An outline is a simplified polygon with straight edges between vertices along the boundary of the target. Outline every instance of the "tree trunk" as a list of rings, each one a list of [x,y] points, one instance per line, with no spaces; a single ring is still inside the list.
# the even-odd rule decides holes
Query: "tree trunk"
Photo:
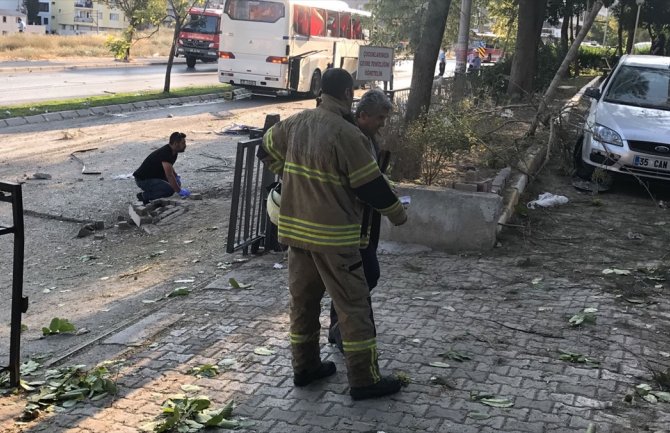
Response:
[[[519,0],[519,17],[516,47],[513,59],[507,94],[513,98],[521,98],[532,93],[533,91],[534,76],[536,68],[538,44],[541,31],[541,24],[544,18],[547,0]]]
[[[568,33],[570,22],[570,17],[571,3],[569,0],[564,11],[563,21],[561,25],[561,34],[560,49],[560,53],[563,57],[567,53],[569,45]]]
[[[585,20],[574,42],[571,46],[566,56],[561,64],[552,81],[545,93],[540,103],[537,114],[528,133],[530,136],[534,135],[538,126],[541,121],[545,121],[547,117],[546,113],[548,105],[548,101],[552,100],[558,88],[560,82],[567,73],[570,63],[574,61],[577,57],[579,48],[582,42],[591,28],[599,11],[603,6],[603,0],[597,0]]]
[[[617,31],[617,47],[616,52],[617,56],[621,56],[623,53],[623,28],[622,24],[621,19],[619,19],[619,23]]]
[[[181,27],[181,20],[178,15],[175,19],[175,26],[172,43],[167,65],[163,92],[168,93],[170,92],[171,74],[171,70],[176,52],[176,48],[177,42]]]
[[[407,104],[407,111],[405,115],[405,122],[409,123],[417,119],[422,113],[427,111],[430,105],[436,60],[442,40],[450,7],[451,0],[430,0],[425,15],[423,30],[414,56],[411,89]],[[416,179],[420,176],[421,153],[419,149],[404,149],[396,153],[396,163],[394,172],[399,178],[410,179]]]
[[[436,61],[446,25],[451,0],[430,0],[425,17],[423,29],[414,58],[410,94],[408,100],[405,121],[410,122],[418,118],[421,113],[427,111],[430,104]]]

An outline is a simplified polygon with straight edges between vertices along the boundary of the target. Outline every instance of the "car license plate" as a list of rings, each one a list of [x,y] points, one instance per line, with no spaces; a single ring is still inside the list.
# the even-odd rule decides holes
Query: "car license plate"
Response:
[[[640,167],[670,171],[670,160],[661,159],[645,157],[637,155],[634,158],[634,165]]]
[[[251,85],[255,86],[256,85],[256,81],[251,80],[247,80],[241,79],[240,82],[240,84],[245,85]]]

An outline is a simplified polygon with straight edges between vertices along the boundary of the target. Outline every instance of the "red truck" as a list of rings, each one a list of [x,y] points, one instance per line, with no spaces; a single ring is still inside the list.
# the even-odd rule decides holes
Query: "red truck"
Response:
[[[198,8],[194,8],[189,9],[189,14],[180,30],[177,45],[176,56],[181,56],[185,57],[187,66],[192,69],[195,65],[197,60],[204,62],[216,62],[218,58],[220,30],[220,25],[222,13],[222,9]]]

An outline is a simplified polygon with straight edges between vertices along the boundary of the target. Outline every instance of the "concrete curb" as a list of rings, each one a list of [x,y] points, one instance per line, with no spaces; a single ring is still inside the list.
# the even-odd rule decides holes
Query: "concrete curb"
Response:
[[[151,60],[141,59],[133,62],[121,62],[113,60],[94,62],[87,64],[83,64],[69,65],[64,63],[60,63],[48,65],[4,66],[0,65],[0,74],[16,73],[21,72],[48,72],[68,70],[94,69],[105,68],[127,68],[162,65],[167,65],[167,59],[161,59]],[[176,57],[172,65],[185,65],[185,60]]]
[[[159,107],[165,107],[190,103],[208,102],[220,99],[225,99],[223,92],[217,93],[154,100],[150,100],[133,103],[94,107],[87,109],[72,110],[49,113],[45,113],[32,116],[19,117],[15,117],[4,119],[0,119],[0,129],[7,127],[18,126],[29,124],[34,124],[95,116],[124,113]]]
[[[514,175],[510,184],[504,193],[504,200],[503,211],[498,221],[498,226],[497,231],[499,233],[512,216],[521,196],[530,182],[529,176],[535,176],[541,167],[541,161],[546,158],[549,147],[549,143],[532,145],[527,151],[523,160],[519,165],[525,164],[526,169],[526,173],[519,172]],[[601,77],[596,77],[580,89],[564,106],[562,117],[566,120],[569,116],[571,111],[580,101],[586,89],[592,86]]]

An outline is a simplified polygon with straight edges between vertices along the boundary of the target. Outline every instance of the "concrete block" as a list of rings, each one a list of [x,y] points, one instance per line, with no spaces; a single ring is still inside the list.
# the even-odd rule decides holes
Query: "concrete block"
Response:
[[[131,203],[128,210],[129,216],[133,222],[137,227],[141,227],[141,217],[135,210],[134,206]]]
[[[423,245],[433,249],[450,252],[471,251],[484,251],[493,248],[495,244],[498,219],[502,211],[503,199],[499,195],[488,193],[464,192],[459,190],[403,184],[396,187],[400,196],[409,195],[412,201],[407,211],[408,221],[402,226],[394,227],[386,218],[382,218],[381,240]]]
[[[108,113],[108,110],[106,106],[101,106],[103,107],[94,107],[90,108],[90,111],[94,114],[99,115],[103,115]]]
[[[476,183],[477,187],[477,192],[491,192],[492,184],[492,179],[485,179],[487,180],[483,180]]]
[[[76,114],[77,113],[79,117],[87,117],[92,115],[92,114],[91,110],[87,108],[88,109],[82,109],[76,110]]]
[[[104,230],[105,226],[105,225],[104,221],[100,220],[94,222],[94,229],[97,230]]]
[[[122,108],[120,105],[116,104],[117,105],[111,105],[107,106],[107,109],[108,113],[120,113],[122,112]]]
[[[23,117],[15,117],[13,118],[9,118],[5,120],[8,126],[18,126],[23,125],[27,123],[26,119]]]
[[[511,167],[506,167],[500,171],[494,178],[492,182],[491,192],[501,194],[504,189],[506,185],[507,180],[511,174]]]
[[[476,184],[475,184],[456,182],[454,185],[454,189],[461,191],[472,192],[477,192],[478,189]]]
[[[63,119],[71,119],[78,118],[79,116],[78,112],[74,110],[68,110],[66,111],[61,111],[60,114]]]
[[[479,181],[479,173],[475,170],[469,170],[465,172],[465,182],[467,183],[471,183]]]
[[[129,229],[130,228],[130,224],[126,221],[119,221],[117,224],[118,229],[123,230]]]
[[[6,121],[4,119],[0,119],[0,128],[8,126]]]
[[[44,119],[48,122],[53,121],[58,121],[63,120],[63,118],[60,112],[56,112],[52,113],[47,113],[43,114]]]
[[[29,116],[25,117],[26,122],[30,124],[36,124],[41,123],[45,121],[45,119],[43,115],[39,114],[40,115]]]
[[[146,109],[148,106],[146,102],[147,101],[142,101],[138,102],[135,102],[131,104],[137,109]]]
[[[190,199],[195,200],[202,200],[203,198],[201,193],[191,193],[190,198]]]
[[[85,225],[81,227],[77,235],[78,238],[86,237],[91,235],[94,234],[95,229],[94,228],[93,224],[85,224]]]

